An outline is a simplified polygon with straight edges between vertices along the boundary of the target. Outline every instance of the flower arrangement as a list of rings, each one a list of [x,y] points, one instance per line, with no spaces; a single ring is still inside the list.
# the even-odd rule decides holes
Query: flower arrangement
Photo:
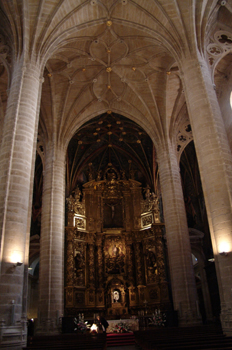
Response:
[[[166,319],[166,315],[165,313],[161,313],[160,310],[155,310],[155,313],[153,313],[152,318],[150,318],[151,323],[155,325],[156,326],[165,326]]]
[[[130,327],[127,323],[120,320],[120,321],[115,324],[112,324],[109,328],[109,332],[116,333],[125,333],[130,331]]]
[[[85,332],[90,329],[90,324],[89,326],[87,320],[85,323],[83,318],[82,320],[79,316],[79,319],[75,318],[74,319],[74,323],[76,326],[74,329],[74,331],[78,331],[82,333],[86,333]]]

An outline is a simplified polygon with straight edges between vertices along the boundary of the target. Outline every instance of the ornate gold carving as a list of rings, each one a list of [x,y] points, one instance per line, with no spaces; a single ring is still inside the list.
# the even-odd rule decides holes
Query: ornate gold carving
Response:
[[[142,257],[141,244],[140,242],[136,242],[134,246],[135,246],[135,253],[136,265],[137,285],[143,285],[144,283],[144,275],[143,266],[141,258]]]
[[[67,288],[66,291],[66,305],[69,306],[73,306],[73,288]]]
[[[71,194],[67,199],[66,197],[66,201],[68,205],[68,210],[69,212],[73,212],[77,214],[83,215],[85,214],[84,203],[81,203],[80,200],[81,196],[81,192],[78,186],[74,192],[74,196]]]
[[[75,291],[75,302],[76,306],[83,307],[84,304],[85,306],[85,293],[81,291],[77,291],[76,293]]]
[[[78,187],[67,200],[68,208],[68,227],[66,227],[66,252],[65,256],[66,268],[65,306],[70,314],[83,307],[94,312],[98,309],[106,309],[108,314],[115,315],[122,315],[132,309],[144,307],[145,300],[148,300],[148,307],[160,303],[161,299],[168,303],[167,285],[165,271],[165,261],[163,243],[162,225],[155,222],[159,218],[158,197],[150,193],[150,189],[146,187],[145,199],[141,201],[141,184],[134,180],[127,180],[124,172],[118,172],[110,162],[105,171],[96,173],[96,181],[92,175],[92,180],[83,185],[83,194]],[[119,295],[119,299],[111,298],[114,292]],[[121,221],[118,227],[119,217]]]
[[[156,288],[152,289],[149,291],[149,296],[151,300],[157,300],[159,297],[159,290]]]
[[[82,229],[85,229],[85,220],[83,218],[79,217],[76,217],[74,218],[75,222],[75,227]]]
[[[67,245],[67,251],[66,268],[66,282],[67,286],[73,286],[73,280],[74,264],[73,247],[72,241],[71,237],[73,237],[73,235],[71,231],[69,235],[68,234],[69,239]]]
[[[93,244],[89,244],[88,249],[88,256],[89,272],[89,285],[91,285],[91,286],[95,284],[95,269],[94,252],[94,246]]]
[[[142,222],[142,227],[145,227],[151,225],[153,221],[152,218],[152,214],[147,214],[149,215],[144,216],[141,218]]]
[[[86,235],[87,234],[82,231],[80,231],[76,229],[74,232],[74,238],[80,240],[85,240]]]
[[[141,214],[150,213],[151,213],[152,217],[152,220],[148,219],[142,219],[142,227],[149,225],[150,225],[154,222],[156,223],[160,223],[160,217],[159,200],[157,196],[154,192],[150,193],[150,186],[149,188],[148,184],[146,188],[144,188],[145,197],[146,199],[141,201]],[[148,222],[149,220],[149,224]]]
[[[147,279],[147,283],[154,283],[157,279],[157,273],[158,275],[157,266],[157,257],[155,247],[155,241],[154,239],[150,239],[145,241],[145,249],[146,267]]]
[[[111,236],[106,238],[105,243],[104,249],[105,255],[105,270],[106,274],[124,274],[125,272],[125,243],[120,236]]]
[[[129,282],[133,285],[134,283],[134,275],[133,260],[133,256],[132,247],[130,243],[128,246],[127,244],[127,274],[128,278],[127,276]]]
[[[75,241],[74,244],[74,282],[76,286],[85,286],[85,243],[77,241]]]
[[[102,238],[100,237],[98,237],[96,242],[97,246],[97,273],[99,285],[100,289],[103,285],[103,257],[102,242]]]
[[[161,281],[166,281],[165,263],[164,254],[164,249],[162,239],[162,232],[157,232],[156,239],[156,243],[157,261],[158,273]]]

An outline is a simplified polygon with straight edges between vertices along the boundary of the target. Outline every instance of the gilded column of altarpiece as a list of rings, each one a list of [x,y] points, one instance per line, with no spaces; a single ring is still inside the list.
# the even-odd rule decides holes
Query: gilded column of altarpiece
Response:
[[[67,212],[65,270],[65,305],[66,315],[73,315],[81,312],[92,315],[102,310],[110,317],[131,314],[137,314],[139,310],[146,308],[152,309],[166,307],[169,303],[168,289],[166,276],[163,232],[164,227],[159,218],[159,202],[155,194],[151,194],[146,188],[145,199],[142,195],[141,184],[134,180],[121,178],[115,169],[109,168],[101,178],[87,182],[83,187],[81,192],[79,188],[67,199]]]

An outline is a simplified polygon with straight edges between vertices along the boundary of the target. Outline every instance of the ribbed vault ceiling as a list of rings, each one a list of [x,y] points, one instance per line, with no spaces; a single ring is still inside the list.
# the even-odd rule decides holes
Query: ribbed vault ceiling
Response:
[[[145,0],[56,0],[52,1],[42,0],[15,1],[11,0],[0,0],[0,12],[3,34],[7,36],[13,57],[19,57],[24,50],[25,63],[31,60],[42,64],[44,79],[41,102],[40,125],[40,133],[45,145],[48,140],[55,140],[66,147],[74,134],[88,120],[109,110],[129,118],[139,124],[149,135],[156,146],[165,142],[166,136],[175,134],[174,141],[180,132],[181,119],[186,123],[185,97],[180,77],[180,63],[183,58],[191,57],[198,52],[205,55],[205,46],[209,39],[208,24],[216,24],[217,16],[220,6],[216,0],[195,1]],[[231,10],[231,0],[227,0],[226,11]]]
[[[133,122],[122,116],[109,111],[93,119],[81,127],[72,139],[69,145],[67,155],[67,194],[71,193],[77,184],[80,186],[87,181],[93,180],[102,180],[105,172],[107,168],[112,167],[116,170],[121,179],[133,179],[140,182],[144,188],[147,184],[154,192],[154,188],[155,166],[155,155],[153,151],[153,145],[150,138],[143,129]]]

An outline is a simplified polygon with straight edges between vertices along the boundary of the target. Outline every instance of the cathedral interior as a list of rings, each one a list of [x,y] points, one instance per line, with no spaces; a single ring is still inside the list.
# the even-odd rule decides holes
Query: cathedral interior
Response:
[[[35,319],[35,332],[39,335],[59,333],[62,320],[71,319],[80,313],[89,319],[98,314],[112,320],[152,315],[157,310],[167,313],[167,323],[180,327],[219,322],[225,335],[232,335],[232,282],[229,277],[232,271],[232,0],[0,0],[0,320],[0,348],[19,350],[26,344],[28,319]]]
[[[173,310],[163,212],[162,205],[162,195],[159,182],[159,174],[155,148],[148,134],[137,124],[127,118],[108,110],[108,111],[84,124],[71,139],[66,153],[66,201],[65,224],[65,301],[64,317],[75,316],[80,313],[91,318],[93,314],[103,313],[110,319],[146,314],[150,315],[158,309],[170,314]],[[200,178],[190,124],[187,119],[184,126],[185,134],[180,136],[177,149],[184,148],[180,161],[180,166],[186,213],[192,249],[192,260],[195,267],[195,277],[198,291],[199,309],[199,318],[202,322],[219,318],[220,306],[216,275],[214,267],[212,247]],[[31,226],[31,248],[31,270],[29,270],[30,296],[28,314],[29,318],[37,318],[37,304],[39,276],[39,245],[42,199],[42,164],[40,156],[37,152]],[[201,273],[199,267],[207,270],[206,277],[210,290],[211,313],[206,314],[205,305],[202,289]]]

